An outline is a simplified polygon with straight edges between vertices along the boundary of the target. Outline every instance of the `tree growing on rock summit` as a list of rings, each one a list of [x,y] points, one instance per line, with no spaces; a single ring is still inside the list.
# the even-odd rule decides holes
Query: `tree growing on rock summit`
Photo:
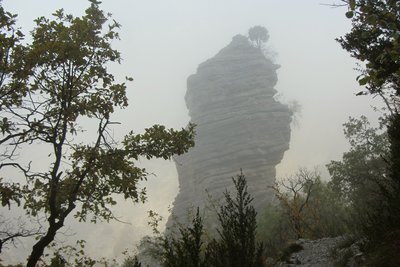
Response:
[[[263,48],[263,44],[268,41],[269,37],[268,31],[265,27],[261,26],[255,26],[251,28],[250,28],[248,32],[248,37],[249,39],[255,47],[261,49]]]

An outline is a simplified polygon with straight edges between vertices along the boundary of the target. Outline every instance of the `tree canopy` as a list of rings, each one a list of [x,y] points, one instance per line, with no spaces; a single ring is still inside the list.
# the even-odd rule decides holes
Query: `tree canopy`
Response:
[[[269,36],[268,32],[266,28],[262,26],[255,26],[251,28],[250,28],[248,32],[248,37],[250,41],[254,44],[254,46],[261,49],[262,48],[264,43],[268,41],[269,37]]]
[[[360,66],[360,74],[358,78],[359,85],[365,85],[368,93],[382,97],[389,112],[385,119],[387,129],[389,145],[389,151],[387,159],[387,180],[383,174],[378,184],[379,194],[379,204],[368,211],[368,219],[364,224],[364,230],[365,238],[369,241],[367,246],[372,265],[398,266],[400,262],[397,256],[399,249],[400,230],[399,226],[400,216],[400,115],[399,110],[400,76],[400,5],[398,0],[346,0],[345,2],[349,9],[346,15],[352,22],[352,27],[349,33],[338,39],[343,48],[349,52],[351,56],[361,61],[364,65]]]
[[[78,18],[68,14],[61,9],[56,11],[53,19],[42,17],[35,20],[36,25],[32,33],[32,42],[25,45],[18,43],[24,35],[14,28],[15,16],[0,9],[1,23],[0,46],[1,58],[0,69],[1,107],[0,112],[1,144],[4,151],[0,169],[15,167],[23,176],[27,183],[21,185],[6,177],[9,182],[0,184],[11,191],[10,197],[2,199],[3,206],[14,200],[22,203],[28,216],[39,216],[45,214],[47,219],[46,228],[33,247],[27,266],[35,266],[45,249],[54,239],[59,229],[63,227],[67,217],[72,214],[80,221],[89,220],[94,223],[99,219],[108,221],[115,218],[109,208],[117,203],[114,196],[120,195],[135,202],[145,201],[145,190],[138,187],[138,182],[146,179],[148,172],[144,169],[136,166],[135,161],[141,157],[170,159],[174,154],[182,154],[193,146],[193,124],[182,130],[169,129],[161,125],[154,125],[141,134],[130,133],[126,135],[122,142],[114,139],[109,129],[117,122],[112,120],[112,114],[118,108],[128,107],[126,92],[127,86],[125,82],[118,83],[115,76],[109,72],[107,66],[111,63],[121,63],[120,53],[111,47],[112,40],[119,39],[118,30],[120,26],[100,9],[99,2],[92,0],[84,15]],[[25,154],[32,150],[32,145],[38,145],[49,151],[49,165],[41,170],[31,168],[31,164],[20,161],[18,155],[12,154],[16,149]],[[77,141],[79,135],[86,131],[85,124],[89,120],[97,125],[97,132],[85,142]],[[32,152],[29,161],[34,162],[38,160]]]
[[[344,124],[344,133],[351,146],[350,151],[344,153],[341,161],[331,161],[327,166],[332,179],[329,184],[338,195],[355,205],[359,206],[365,202],[365,192],[369,192],[368,196],[372,197],[372,187],[376,187],[377,183],[382,179],[386,179],[388,175],[387,170],[387,165],[386,161],[389,155],[389,143],[387,133],[383,130],[375,127],[371,127],[369,121],[364,115],[360,119],[350,118],[348,122]]]
[[[345,15],[352,20],[352,27],[351,31],[338,39],[343,48],[349,52],[351,56],[359,60],[365,64],[361,68],[361,73],[357,78],[360,85],[366,85],[367,90],[372,94],[379,94],[398,104],[397,98],[400,94],[400,63],[399,59],[400,55],[400,7],[398,1],[394,0],[349,0],[348,3],[349,10]]]

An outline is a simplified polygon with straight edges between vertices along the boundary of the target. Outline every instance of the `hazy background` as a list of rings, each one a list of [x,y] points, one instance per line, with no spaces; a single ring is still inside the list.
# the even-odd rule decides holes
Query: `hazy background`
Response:
[[[332,159],[338,159],[347,148],[343,135],[342,126],[349,116],[372,115],[371,106],[374,102],[368,97],[357,97],[353,95],[360,90],[355,81],[358,72],[353,70],[355,63],[334,39],[347,32],[351,25],[344,15],[346,8],[332,8],[320,4],[332,4],[332,0],[253,0],[249,1],[241,0],[104,0],[101,6],[104,11],[112,13],[114,19],[123,25],[120,31],[121,41],[114,43],[114,47],[122,53],[123,64],[109,66],[110,70],[121,80],[126,76],[131,76],[136,80],[128,85],[129,108],[115,113],[114,119],[123,123],[115,128],[115,136],[120,138],[130,130],[139,132],[155,123],[177,128],[184,127],[189,120],[184,100],[186,89],[186,78],[195,72],[198,65],[215,54],[230,42],[235,34],[247,34],[247,30],[254,25],[263,25],[269,30],[270,37],[267,47],[280,66],[277,88],[281,102],[298,101],[302,107],[297,126],[292,127],[290,150],[286,152],[283,161],[278,167],[278,177],[289,175],[301,167],[317,167],[321,168]],[[173,162],[155,161],[139,163],[155,174],[144,184],[148,189],[148,202],[144,205],[133,205],[127,201],[114,210],[126,224],[118,223],[91,225],[73,224],[68,234],[79,233],[71,237],[60,235],[58,240],[75,239],[86,239],[88,252],[93,256],[118,257],[124,248],[131,249],[144,233],[149,233],[146,211],[152,209],[167,217],[168,210],[178,190],[177,174]],[[33,20],[40,16],[49,17],[55,9],[64,8],[67,13],[81,16],[90,3],[82,0],[63,1],[59,0],[3,0],[4,9],[18,14],[18,24],[26,34],[34,27]],[[30,247],[26,244],[23,251],[8,250],[1,255],[4,260],[24,259]]]

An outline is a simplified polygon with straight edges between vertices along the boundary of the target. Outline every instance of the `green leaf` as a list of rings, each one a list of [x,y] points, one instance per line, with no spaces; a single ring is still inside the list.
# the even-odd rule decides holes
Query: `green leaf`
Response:
[[[367,77],[367,76],[362,78],[358,81],[360,86],[362,86],[366,85],[369,81],[370,80],[369,77]]]
[[[356,5],[355,0],[350,0],[349,2],[349,6],[351,10],[355,10]]]
[[[346,17],[350,19],[351,18],[354,16],[354,12],[353,11],[349,11],[345,13]]]
[[[366,20],[369,24],[374,25],[376,25],[378,20],[378,16],[374,14],[371,14],[373,15],[367,16]]]

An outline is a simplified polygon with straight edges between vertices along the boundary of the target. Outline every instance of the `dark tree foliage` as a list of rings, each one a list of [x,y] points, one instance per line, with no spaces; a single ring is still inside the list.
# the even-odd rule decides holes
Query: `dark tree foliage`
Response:
[[[19,67],[25,50],[21,43],[24,36],[20,30],[15,26],[17,16],[8,12],[3,8],[0,0],[0,145],[2,145],[19,138],[23,133],[17,130],[17,128],[1,111],[11,106],[16,107],[21,106],[23,97],[26,93],[26,73]],[[0,252],[10,243],[14,243],[15,240],[22,237],[26,237],[38,234],[39,231],[27,228],[25,222],[12,223],[8,218],[4,218],[0,215]],[[2,177],[0,177],[0,190],[1,206],[11,208],[11,203],[21,204],[21,194],[20,185],[7,181]],[[6,163],[5,161],[14,158],[15,151],[15,147],[4,148],[3,145],[0,149],[0,170],[12,165]]]
[[[350,52],[351,56],[365,63],[358,80],[361,85],[365,85],[367,90],[370,94],[382,96],[387,106],[389,113],[386,119],[390,149],[388,161],[389,166],[388,179],[379,185],[381,199],[377,209],[372,209],[369,214],[369,220],[365,228],[365,234],[368,240],[370,259],[372,263],[387,266],[400,266],[400,260],[398,253],[400,246],[400,146],[400,118],[399,107],[400,83],[400,2],[396,0],[347,0],[349,10],[345,15],[352,20],[352,30],[338,40],[344,49]]]
[[[226,203],[220,209],[217,215],[220,226],[218,232],[220,238],[212,241],[207,248],[205,257],[208,266],[247,267],[263,266],[262,260],[263,248],[263,244],[256,241],[256,232],[257,224],[256,217],[257,213],[251,203],[253,199],[247,191],[247,183],[244,175],[242,173],[235,178],[237,179],[232,178],[236,191],[236,196],[233,198],[228,191],[224,192]]]
[[[20,64],[23,59],[25,49],[21,44],[24,35],[15,25],[17,15],[5,11],[0,0],[0,78],[0,108],[11,106],[20,105],[22,98],[26,92],[26,88],[25,84],[26,74],[21,68]],[[4,116],[0,122],[0,129],[3,134],[7,133],[10,134],[9,130],[12,128]],[[0,138],[0,145],[6,140]]]
[[[121,266],[122,267],[142,267],[142,265],[136,256],[134,257],[129,257],[126,259],[124,261]]]
[[[377,127],[372,127],[365,116],[358,119],[354,118],[350,118],[348,122],[344,124],[344,130],[345,136],[350,144],[350,150],[344,153],[341,161],[331,161],[327,166],[329,172],[331,176],[331,180],[328,184],[329,188],[335,193],[336,197],[346,203],[346,209],[349,216],[348,226],[356,236],[364,235],[365,229],[361,225],[368,226],[370,222],[371,211],[375,212],[381,208],[382,203],[382,192],[379,186],[385,186],[390,179],[390,175],[388,161],[390,157],[390,146],[387,133],[384,129]]]
[[[117,82],[113,74],[108,71],[108,64],[121,62],[121,54],[110,45],[113,41],[119,39],[118,32],[120,25],[101,10],[98,1],[90,0],[90,6],[80,18],[64,13],[63,9],[55,11],[53,19],[42,17],[35,20],[36,25],[32,33],[32,42],[21,46],[20,41],[23,35],[14,28],[15,16],[6,12],[0,7],[0,131],[0,145],[3,152],[0,156],[0,169],[12,167],[20,173],[25,183],[20,185],[7,176],[7,182],[0,181],[2,204],[9,206],[11,200],[22,204],[28,216],[46,218],[47,222],[41,222],[43,233],[39,235],[28,260],[27,266],[34,267],[44,252],[71,215],[81,221],[89,220],[95,223],[98,219],[108,221],[114,218],[110,208],[117,203],[114,196],[120,195],[135,202],[145,201],[145,190],[138,187],[138,183],[148,177],[145,169],[137,167],[135,163],[140,157],[169,159],[175,154],[185,153],[193,144],[193,125],[179,131],[158,125],[149,128],[142,134],[128,133],[121,143],[114,139],[110,129],[116,123],[110,118],[116,109],[127,107],[126,84]],[[43,160],[32,152],[32,145],[39,146],[48,152],[48,166],[33,168],[14,154],[15,149],[30,156],[30,161],[34,162]],[[83,141],[79,139],[83,132],[92,130],[86,127],[89,121],[97,126],[97,130]]]
[[[266,28],[262,26],[255,26],[251,28],[250,28],[248,32],[248,37],[250,41],[254,44],[254,46],[260,49],[263,48],[263,44],[268,41],[269,37],[269,36],[268,32]]]
[[[203,242],[202,237],[204,233],[203,226],[203,221],[197,208],[196,214],[192,221],[192,225],[185,227],[179,227],[179,237],[172,236],[162,239],[161,244],[162,251],[161,255],[162,265],[166,267],[198,267],[205,266],[204,261],[201,256]]]
[[[389,179],[380,183],[379,186],[381,197],[376,209],[369,213],[369,219],[364,227],[369,241],[367,248],[370,252],[370,260],[372,265],[400,266],[400,258],[398,253],[400,250],[400,166],[400,115],[391,116],[388,131],[388,135],[390,146]]]
[[[180,226],[178,236],[167,236],[162,238],[161,247],[162,251],[161,256],[162,265],[166,267],[198,267],[202,266],[207,267],[252,267],[263,266],[262,260],[263,248],[263,244],[256,242],[256,230],[257,226],[256,217],[256,212],[251,204],[252,198],[247,191],[247,185],[244,174],[240,174],[233,180],[236,191],[236,196],[234,199],[226,190],[225,195],[226,204],[222,205],[217,213],[219,223],[218,234],[218,238],[213,238],[207,242],[204,239],[204,234],[203,223],[198,210],[190,226]]]
[[[16,15],[6,12],[2,6],[0,0],[0,84],[0,110],[1,110],[9,106],[19,106],[24,92],[25,88],[15,76],[16,75],[18,56],[21,52],[23,50],[19,42],[23,39],[23,34],[19,30],[15,28],[15,23]],[[3,179],[0,176],[0,182],[1,202],[2,206],[6,206],[10,207],[11,202],[13,201],[20,205],[20,197],[18,193],[18,187],[6,182],[2,182]],[[11,132],[15,127],[6,116],[0,116],[0,132],[1,130],[0,145],[11,139],[16,138],[19,133]],[[13,156],[13,150],[9,150],[1,149],[0,156],[1,163],[2,161]],[[0,169],[4,167],[4,164],[0,164]]]
[[[338,40],[344,49],[350,52],[351,56],[365,63],[365,67],[359,77],[359,81],[360,85],[366,85],[368,90],[373,94],[380,93],[385,93],[386,90],[393,89],[398,97],[400,93],[400,64],[399,60],[400,54],[400,5],[398,0],[348,0],[349,10],[346,14],[352,21],[352,30]]]
[[[344,124],[344,133],[351,146],[349,151],[344,153],[341,161],[331,161],[327,166],[329,172],[331,176],[331,180],[329,185],[339,197],[343,198],[353,206],[357,208],[367,208],[368,199],[376,199],[378,194],[377,185],[382,181],[388,179],[388,166],[387,161],[389,157],[389,142],[387,134],[384,130],[375,127],[371,127],[369,122],[364,115],[359,119],[350,117],[348,122]]]

